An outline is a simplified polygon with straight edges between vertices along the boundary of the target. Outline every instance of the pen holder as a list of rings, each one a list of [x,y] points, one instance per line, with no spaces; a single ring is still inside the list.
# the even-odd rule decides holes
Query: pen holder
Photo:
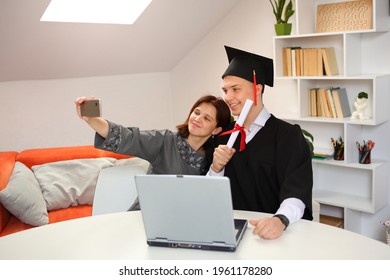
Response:
[[[375,146],[375,142],[371,140],[366,141],[368,142],[364,141],[363,140],[363,144],[360,144],[357,140],[356,143],[359,153],[359,163],[362,164],[370,164],[371,162],[371,151],[374,147]]]
[[[361,150],[363,151],[359,151],[359,163],[364,164],[370,164],[371,162],[371,150]]]
[[[333,158],[335,160],[339,160],[337,161],[344,160],[344,142],[341,136],[337,139],[331,138],[331,141],[334,149]]]
[[[334,160],[344,160],[344,145],[336,145],[334,148],[334,152],[333,156]]]

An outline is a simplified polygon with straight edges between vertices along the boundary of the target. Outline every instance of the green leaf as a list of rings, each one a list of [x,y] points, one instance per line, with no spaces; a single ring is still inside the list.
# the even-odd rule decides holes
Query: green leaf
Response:
[[[311,133],[310,134],[307,130],[301,129],[302,132],[309,147],[309,149],[311,153],[312,157],[314,154],[314,148],[313,141],[314,143],[314,138]]]

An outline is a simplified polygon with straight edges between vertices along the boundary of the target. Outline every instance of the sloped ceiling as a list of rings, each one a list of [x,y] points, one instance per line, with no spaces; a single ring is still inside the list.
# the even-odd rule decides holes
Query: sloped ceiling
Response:
[[[40,22],[40,18],[51,0],[0,0],[0,82],[25,80],[70,78],[170,71],[234,6],[239,0],[153,0],[142,16],[132,25],[89,24]]]

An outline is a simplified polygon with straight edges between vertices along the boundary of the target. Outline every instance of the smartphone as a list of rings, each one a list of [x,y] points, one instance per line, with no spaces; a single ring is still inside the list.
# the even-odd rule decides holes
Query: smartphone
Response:
[[[81,116],[92,117],[101,117],[101,100],[99,99],[95,100],[87,100],[83,102],[80,106],[81,112]]]

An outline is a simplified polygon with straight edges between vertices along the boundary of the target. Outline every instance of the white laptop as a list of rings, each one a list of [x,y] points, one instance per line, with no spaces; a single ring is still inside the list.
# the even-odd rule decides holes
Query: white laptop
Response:
[[[247,220],[234,220],[229,178],[225,177],[186,175],[135,175],[136,186],[148,244],[152,246],[226,251],[235,252],[247,226]]]

